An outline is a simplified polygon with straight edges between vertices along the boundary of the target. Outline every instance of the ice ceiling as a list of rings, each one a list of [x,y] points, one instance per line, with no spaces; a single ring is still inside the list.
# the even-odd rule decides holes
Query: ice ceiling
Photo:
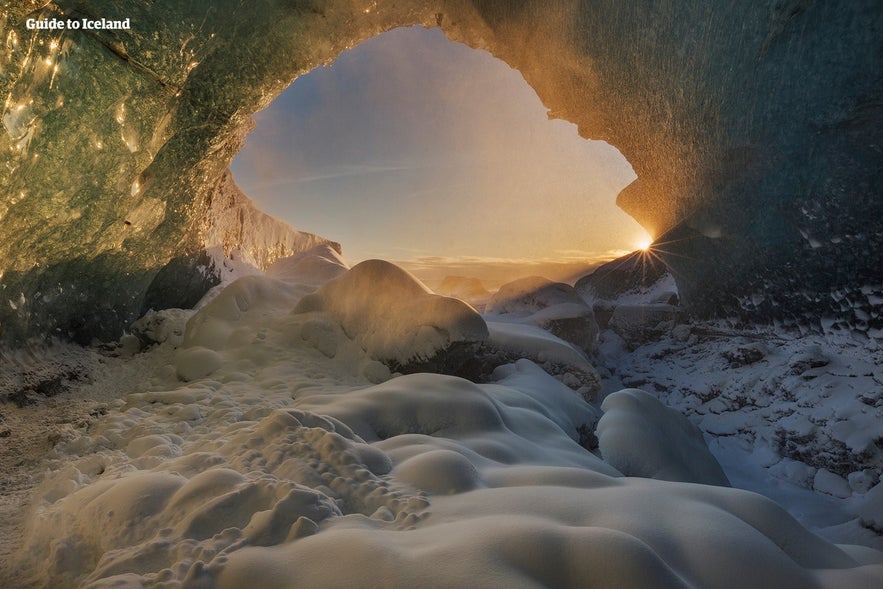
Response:
[[[212,195],[249,126],[251,114],[264,107],[296,77],[335,58],[342,50],[391,28],[409,25],[438,26],[452,39],[487,50],[520,71],[554,115],[577,124],[583,137],[608,141],[624,154],[640,178],[620,194],[617,203],[659,239],[657,248],[676,273],[684,300],[699,312],[738,312],[818,326],[823,319],[879,338],[883,231],[880,167],[882,54],[878,43],[883,16],[877,0],[857,0],[844,4],[781,0],[746,3],[688,0],[654,4],[617,0],[496,2],[477,0],[370,2],[350,0],[190,1],[9,1],[1,11],[0,93],[5,99],[0,137],[0,323],[5,341],[31,335],[60,335],[82,340],[114,337],[143,310],[145,295],[159,274],[172,292],[181,281],[199,290],[191,270],[206,262],[200,256]],[[131,19],[130,31],[30,31],[24,25],[27,17]]]

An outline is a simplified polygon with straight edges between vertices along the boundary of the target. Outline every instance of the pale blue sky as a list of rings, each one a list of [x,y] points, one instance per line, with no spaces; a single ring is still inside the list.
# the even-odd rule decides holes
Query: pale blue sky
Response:
[[[575,259],[614,250],[633,250],[646,235],[639,225],[614,205],[617,192],[635,177],[624,158],[606,143],[582,140],[571,123],[547,120],[547,110],[519,73],[487,53],[449,42],[439,30],[416,28],[391,30],[341,55],[333,64],[298,79],[265,110],[256,114],[257,127],[231,166],[237,182],[264,210],[296,227],[342,242],[346,258],[352,263],[371,257],[402,260],[430,257],[460,258]]]

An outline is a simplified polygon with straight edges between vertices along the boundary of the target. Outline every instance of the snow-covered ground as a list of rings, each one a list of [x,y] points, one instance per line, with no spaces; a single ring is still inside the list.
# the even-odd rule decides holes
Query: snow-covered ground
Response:
[[[860,447],[865,424],[860,405],[879,412],[879,365],[860,355],[810,354],[789,383],[791,397],[777,389],[753,405],[734,393],[768,380],[808,349],[798,340],[788,349],[762,337],[764,356],[742,351],[740,341],[702,333],[702,326],[679,329],[631,352],[610,330],[602,332],[600,359],[616,373],[603,369],[606,399],[601,407],[527,358],[501,365],[483,385],[445,374],[391,374],[382,324],[390,321],[397,338],[412,338],[422,358],[442,350],[460,333],[472,344],[483,336],[480,316],[434,295],[381,263],[350,271],[326,248],[232,283],[194,311],[162,311],[148,318],[108,358],[89,350],[82,377],[60,381],[67,397],[103,403],[89,418],[65,427],[26,472],[46,471],[40,483],[16,505],[1,504],[8,517],[28,506],[19,529],[9,529],[0,576],[8,587],[240,588],[339,587],[877,587],[883,582],[883,553],[870,548],[878,538],[853,515],[823,527],[844,544],[836,545],[808,531],[781,506],[758,494],[707,482],[773,490],[764,477],[818,481],[820,490],[845,492],[831,457],[831,476],[772,466],[774,451],[797,453],[786,445],[765,451],[762,440],[776,431],[774,407],[795,408],[784,427],[801,428],[818,403],[836,414],[816,430],[852,449]],[[487,338],[519,343],[534,358],[546,340],[571,351],[554,357],[583,371],[587,359],[578,348],[542,332],[534,322],[504,315],[488,317]],[[871,523],[881,502],[865,498],[880,493],[873,474],[848,476],[849,499],[831,499],[832,504]],[[639,386],[684,411],[701,429],[720,428],[709,453],[696,426],[646,393],[613,389]],[[836,402],[847,384],[877,386],[876,408],[863,398]],[[776,497],[789,508],[820,505],[803,498],[796,486]],[[391,276],[397,296],[415,300],[393,301],[382,293]],[[693,398],[713,383],[718,394],[698,404]],[[35,373],[41,358],[29,358]]]
[[[680,326],[632,350],[612,329],[601,333],[602,374],[605,392],[633,386],[650,392],[685,415],[706,434],[711,449],[725,469],[734,486],[753,490],[779,501],[804,524],[831,540],[861,543],[883,550],[883,528],[872,521],[883,522],[883,504],[866,502],[868,490],[879,482],[883,468],[883,353],[874,346],[835,334],[799,336],[771,330],[735,330],[720,324],[697,323]]]

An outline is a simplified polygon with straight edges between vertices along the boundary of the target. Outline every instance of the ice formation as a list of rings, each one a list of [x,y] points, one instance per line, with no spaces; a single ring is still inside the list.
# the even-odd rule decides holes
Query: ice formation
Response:
[[[799,337],[761,331],[739,332],[720,324],[681,324],[631,352],[613,331],[604,331],[601,338],[601,357],[612,373],[606,377],[605,393],[625,387],[640,387],[691,419],[711,441],[710,448],[726,469],[733,486],[757,490],[787,506],[790,512],[827,538],[846,543],[863,542],[881,549],[883,545],[871,512],[881,513],[870,489],[881,485],[883,420],[880,383],[883,379],[879,350],[857,344],[848,334],[838,338],[809,335]]]
[[[735,4],[722,0],[648,6],[619,0],[506,3],[436,0],[406,0],[383,8],[357,0],[320,0],[309,4],[244,4],[236,0],[125,2],[61,0],[54,2],[9,1],[0,9],[3,112],[0,136],[0,257],[3,261],[0,313],[5,341],[57,333],[82,340],[114,339],[142,312],[145,294],[162,269],[171,267],[157,286],[159,300],[171,300],[185,283],[189,294],[211,285],[190,275],[205,263],[203,238],[212,226],[211,211],[226,170],[256,112],[299,75],[328,62],[354,44],[398,25],[440,26],[450,38],[487,50],[519,70],[554,115],[577,124],[583,136],[608,141],[624,154],[640,178],[620,194],[618,203],[657,237],[657,254],[676,271],[683,300],[697,312],[743,314],[817,330],[833,325],[877,339],[880,334],[881,201],[872,187],[880,185],[880,167],[871,146],[880,144],[877,32],[883,18],[877,0],[855,0],[847,4],[790,2]],[[52,32],[27,29],[26,20],[84,15],[132,22],[130,30]],[[221,231],[225,246],[245,251],[235,234]]]
[[[226,259],[232,258],[260,269],[266,269],[276,261],[323,245],[340,255],[340,245],[325,238],[297,230],[259,210],[247,195],[238,188],[229,170],[224,173],[218,186],[212,195],[210,208],[207,216],[208,222],[204,238],[204,246],[210,251],[218,247]]]
[[[533,276],[517,280],[503,285],[489,300],[485,309],[486,313],[502,321],[536,326],[570,343],[582,352],[591,355],[595,353],[598,328],[592,310],[578,293],[570,285],[554,282],[542,277]]]
[[[871,357],[881,333],[881,220],[879,145],[880,8],[876,0],[839,3],[691,1],[642,7],[619,0],[505,3],[405,0],[393,4],[343,0],[289,3],[62,0],[8,2],[0,10],[3,112],[0,137],[0,339],[9,343],[31,336],[113,340],[150,308],[118,351],[133,356],[118,375],[97,360],[93,388],[140,389],[58,436],[29,512],[24,543],[2,572],[21,586],[140,587],[459,586],[866,587],[882,584],[883,553],[851,542],[881,525],[879,397],[855,391],[879,391],[879,359]],[[439,26],[452,38],[490,51],[520,71],[555,116],[573,121],[583,136],[607,140],[623,152],[640,178],[619,196],[620,204],[658,237],[652,250],[674,271],[681,301],[695,312],[730,313],[827,334],[838,327],[866,347],[828,359],[800,341],[782,341],[775,351],[748,342],[723,346],[679,324],[661,342],[629,352],[620,334],[602,332],[599,359],[617,370],[605,383],[653,389],[715,438],[716,457],[748,456],[730,472],[762,465],[774,480],[764,491],[786,497],[797,492],[780,481],[815,487],[837,518],[825,531],[846,540],[837,546],[811,533],[775,503],[752,492],[686,481],[723,482],[693,429],[640,394],[610,390],[603,418],[566,374],[550,375],[554,364],[591,367],[584,350],[540,328],[546,309],[500,308],[485,321],[467,305],[431,294],[405,274],[377,261],[348,271],[330,241],[292,232],[252,209],[225,173],[255,113],[300,74],[327,62],[352,45],[394,26]],[[399,365],[463,344],[463,354],[487,336],[487,343],[521,358],[497,368],[483,384],[438,374],[394,375]],[[24,19],[75,14],[132,20],[131,31],[29,31]],[[83,350],[56,362],[57,374],[34,385],[68,386]],[[315,246],[320,249],[260,271],[279,257]],[[196,301],[215,285],[196,312],[167,309]],[[598,453],[588,435],[601,418]],[[697,459],[685,466],[684,447]]]

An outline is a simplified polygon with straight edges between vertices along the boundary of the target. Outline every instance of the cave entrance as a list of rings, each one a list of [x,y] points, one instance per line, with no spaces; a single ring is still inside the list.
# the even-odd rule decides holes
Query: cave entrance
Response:
[[[239,185],[266,211],[298,228],[341,242],[350,264],[369,258],[390,259],[409,269],[432,286],[449,274],[481,277],[492,286],[524,275],[539,274],[558,280],[574,280],[597,262],[636,249],[649,238],[645,230],[615,205],[616,195],[637,176],[620,152],[605,142],[582,140],[574,124],[549,118],[547,110],[519,72],[487,53],[447,39],[439,29],[404,27],[381,34],[340,55],[333,64],[300,77],[266,109],[255,114],[256,126],[230,167]]]

